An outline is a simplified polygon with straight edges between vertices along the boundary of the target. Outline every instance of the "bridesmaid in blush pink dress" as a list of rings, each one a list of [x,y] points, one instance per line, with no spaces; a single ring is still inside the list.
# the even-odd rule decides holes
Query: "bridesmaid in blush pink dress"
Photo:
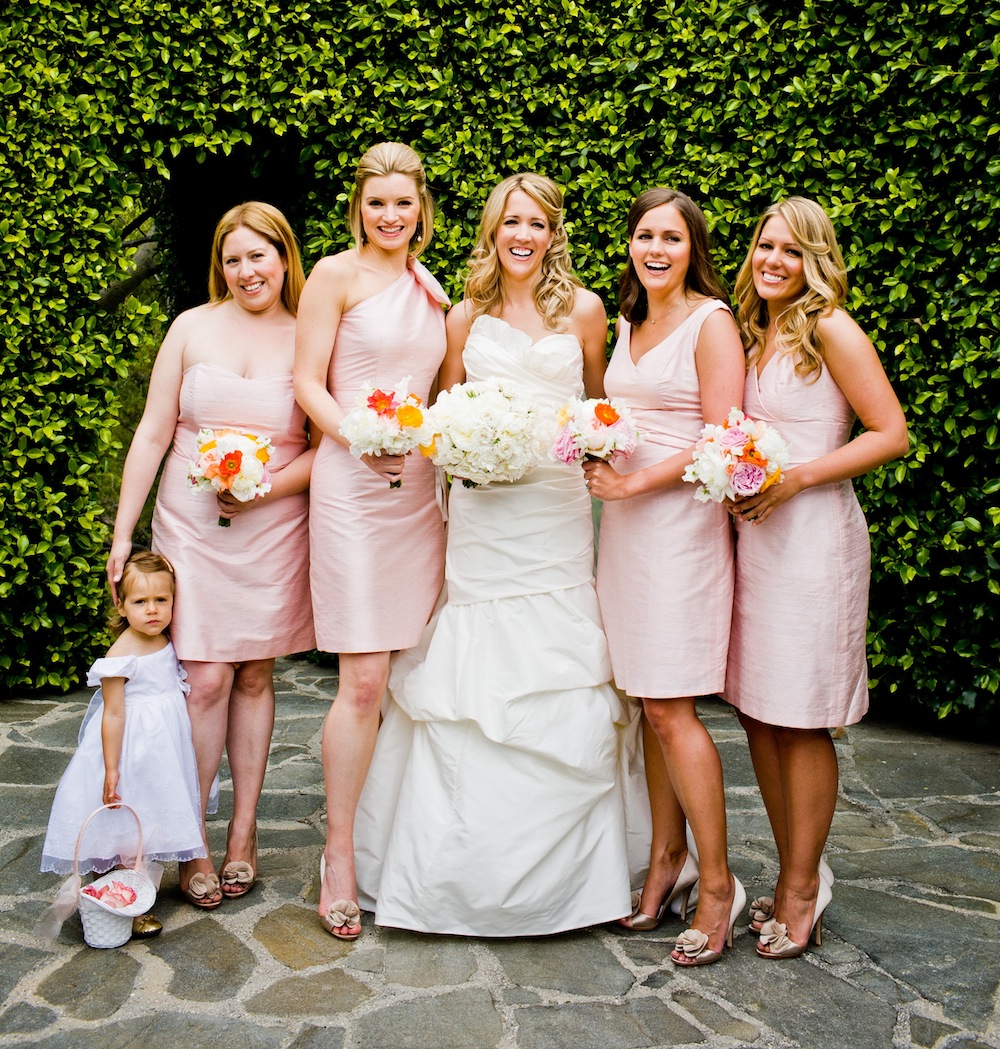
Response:
[[[165,452],[171,447],[158,490],[153,522],[153,546],[173,563],[177,580],[172,636],[191,688],[188,700],[204,815],[225,747],[233,779],[233,809],[220,881],[206,848],[206,858],[180,864],[180,888],[193,905],[209,908],[250,891],[257,874],[256,812],[265,773],[274,717],[274,657],[314,648],[308,577],[308,482],[313,455],[304,414],[295,402],[292,384],[295,314],[304,277],[295,239],[283,215],[269,204],[250,201],[229,210],[216,228],[213,244],[209,303],[181,314],[171,326],[156,358],[144,412],[126,459],[107,575],[113,594],[132,545],[132,533]],[[189,463],[197,458],[196,435],[201,428],[232,428],[272,439],[271,492],[251,502],[196,493],[187,479]],[[219,527],[219,516],[230,521],[230,528]]]
[[[322,749],[327,801],[327,840],[320,866],[319,914],[324,928],[338,939],[355,939],[360,932],[353,839],[355,812],[372,757],[392,651],[415,646],[429,619],[443,581],[444,523],[436,501],[433,465],[418,455],[351,455],[339,428],[343,416],[358,405],[364,384],[390,389],[409,375],[409,389],[426,403],[446,347],[444,290],[415,258],[431,239],[434,209],[419,156],[403,143],[382,143],[369,150],[359,163],[349,209],[356,247],[319,261],[304,288],[296,335],[295,390],[300,403],[324,432],[312,474],[311,577],[318,647],[339,654],[339,690],[324,725]]]
[[[699,900],[691,929],[682,934],[671,957],[677,965],[702,965],[718,960],[746,897],[728,866],[723,770],[716,747],[696,712],[696,698],[723,689],[731,612],[733,565],[730,525],[724,507],[701,505],[681,478],[705,422],[721,422],[741,399],[743,356],[738,333],[710,259],[708,227],[701,211],[686,195],[657,187],[638,196],[628,216],[629,258],[621,279],[621,315],[616,346],[604,381],[607,394],[626,401],[647,439],[628,460],[584,465],[592,495],[603,500],[596,582],[617,686],[643,702],[645,758],[653,828],[648,874],[635,911],[620,924],[637,931],[656,928],[670,903],[679,898],[683,913],[692,884],[700,879]],[[688,851],[685,823],[693,837],[699,857]]]
[[[831,898],[832,874],[821,858],[837,801],[838,761],[828,728],[858,722],[868,707],[865,643],[870,557],[868,529],[850,480],[905,453],[909,443],[904,415],[871,342],[842,308],[846,295],[846,269],[828,216],[816,202],[793,196],[771,207],[759,222],[736,285],[739,327],[749,352],[744,407],[749,416],[773,424],[789,445],[791,464],[780,484],[729,506],[737,526],[735,603],[725,698],[738,708],[777,848],[780,869],[775,894],[753,901],[753,927],[760,930],[758,953],[765,958],[789,958],[802,954],[814,929],[820,943],[822,913]],[[864,430],[851,439],[856,416]]]

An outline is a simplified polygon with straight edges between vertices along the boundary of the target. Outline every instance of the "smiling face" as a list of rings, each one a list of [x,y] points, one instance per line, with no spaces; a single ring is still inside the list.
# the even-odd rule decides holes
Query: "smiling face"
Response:
[[[280,305],[287,266],[278,248],[264,236],[246,227],[236,228],[223,239],[221,247],[221,261],[227,288],[238,305],[254,313],[263,312]]]
[[[549,222],[541,206],[527,193],[520,189],[515,189],[508,196],[500,223],[496,231],[496,250],[499,263],[507,276],[519,280],[535,281],[539,277],[546,252],[551,244],[553,237]]]
[[[127,592],[121,595],[118,611],[126,620],[130,629],[145,636],[157,636],[168,626],[172,617],[173,593],[173,577],[168,571],[154,572],[133,572],[128,580]]]
[[[780,215],[773,215],[764,223],[752,256],[752,272],[755,290],[761,299],[770,306],[784,306],[796,300],[806,287],[802,250],[792,235],[786,220]]]
[[[361,191],[360,217],[367,245],[383,251],[394,252],[400,250],[408,252],[411,240],[421,219],[419,191],[415,181],[408,176],[398,172],[384,176],[371,176],[365,182]]]
[[[652,208],[640,217],[629,243],[629,254],[638,278],[650,297],[670,299],[685,289],[691,256],[691,241],[688,226],[679,209],[672,202]]]

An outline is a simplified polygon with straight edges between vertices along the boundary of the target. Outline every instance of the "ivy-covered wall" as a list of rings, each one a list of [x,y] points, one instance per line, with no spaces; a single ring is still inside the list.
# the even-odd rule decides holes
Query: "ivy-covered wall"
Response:
[[[908,412],[914,446],[907,459],[857,482],[873,533],[875,570],[870,629],[875,703],[901,697],[939,710],[989,710],[998,687],[998,372],[998,185],[1000,10],[995,2],[823,0],[752,4],[742,0],[541,0],[527,5],[464,0],[233,0],[222,6],[202,0],[41,0],[21,4],[0,27],[0,81],[5,117],[0,129],[0,339],[0,679],[7,689],[64,688],[76,683],[100,641],[106,532],[94,485],[111,447],[122,385],[155,317],[139,297],[105,312],[100,292],[129,274],[143,230],[157,237],[168,314],[202,292],[181,266],[184,244],[205,244],[217,214],[262,185],[295,222],[308,268],[322,253],[346,247],[345,193],[360,152],[385,137],[407,141],[423,156],[441,209],[437,237],[425,259],[456,296],[482,202],[493,182],[516,169],[542,170],[565,186],[575,267],[613,313],[626,209],[635,192],[657,183],[685,189],[707,209],[723,275],[733,278],[759,212],[776,197],[799,192],[819,199],[834,216],[851,269],[850,309],[875,341]]]

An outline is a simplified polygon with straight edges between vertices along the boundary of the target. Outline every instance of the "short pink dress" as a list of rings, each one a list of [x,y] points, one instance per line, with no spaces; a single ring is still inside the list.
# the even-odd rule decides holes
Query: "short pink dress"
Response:
[[[868,528],[850,479],[802,491],[776,509],[762,525],[740,523],[736,529],[736,589],[725,698],[744,713],[763,723],[803,729],[832,727],[857,723],[868,709],[866,631],[871,556]],[[773,425],[788,443],[792,467],[838,449],[850,439],[855,414],[826,367],[814,381],[796,375],[794,356],[778,353],[767,364],[758,380],[755,367],[747,375],[744,406],[747,415]]]
[[[603,503],[600,527],[597,586],[617,687],[635,698],[671,698],[721,693],[725,679],[733,593],[732,528],[723,505],[695,501],[693,484],[684,483],[631,498]],[[729,307],[718,299],[704,302],[668,337],[633,363],[630,351],[630,324],[622,317],[619,335],[605,378],[606,394],[625,401],[645,438],[629,459],[615,461],[614,468],[625,475],[656,464],[696,442],[704,425],[695,354],[700,329],[710,313]]]
[[[180,395],[180,415],[158,490],[152,525],[153,547],[173,564],[176,575],[176,595],[170,633],[179,659],[188,661],[233,662],[277,657],[315,648],[308,577],[308,496],[305,492],[256,505],[239,514],[228,528],[219,526],[217,503],[213,495],[195,490],[188,480],[189,464],[197,457],[196,438],[200,428],[230,428],[270,437],[274,449],[268,468],[274,475],[308,448],[305,416],[294,399],[291,373],[246,378],[214,363],[196,363],[184,371]]]
[[[330,436],[324,434],[312,469],[310,526],[311,578],[317,645],[323,652],[389,652],[415,645],[429,619],[442,585],[444,568],[444,524],[435,494],[435,476],[433,463],[415,452],[406,459],[401,487],[395,489]],[[409,375],[409,389],[426,401],[446,350],[445,309],[449,301],[439,284],[420,263],[412,259],[405,273],[392,284],[348,310],[341,316],[330,365],[328,388],[345,413],[359,406],[365,384],[391,388]]]

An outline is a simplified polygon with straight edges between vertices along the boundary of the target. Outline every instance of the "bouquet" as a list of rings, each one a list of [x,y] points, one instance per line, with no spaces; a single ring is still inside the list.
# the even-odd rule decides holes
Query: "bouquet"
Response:
[[[427,413],[429,439],[421,448],[422,453],[453,476],[460,477],[467,488],[496,481],[514,481],[528,472],[544,458],[547,445],[546,421],[540,411],[511,380],[492,377],[482,381],[457,384],[448,391],[442,392]]]
[[[271,439],[231,429],[218,429],[203,428],[199,432],[196,440],[199,456],[197,460],[189,463],[188,479],[194,492],[210,492],[216,495],[227,491],[240,502],[247,502],[265,495],[271,488],[267,464],[271,459]],[[229,528],[230,520],[219,516],[218,525]]]
[[[574,399],[560,409],[557,418],[559,432],[549,454],[551,458],[570,465],[584,458],[611,461],[619,457],[627,458],[635,449],[641,438],[624,403],[617,399]]]
[[[706,424],[696,445],[693,460],[685,469],[683,480],[701,484],[695,491],[695,498],[702,502],[732,500],[754,495],[781,481],[783,469],[787,469],[789,454],[785,441],[774,428],[763,422],[750,419],[740,409],[732,408],[725,425]]]
[[[424,413],[421,408],[421,399],[407,390],[411,377],[407,376],[389,392],[370,386],[363,387],[362,400],[356,408],[344,416],[340,425],[340,433],[348,440],[350,453],[358,458],[367,453],[374,454],[405,455],[426,442],[427,434],[424,428]],[[390,482],[390,488],[401,488],[402,479]]]

